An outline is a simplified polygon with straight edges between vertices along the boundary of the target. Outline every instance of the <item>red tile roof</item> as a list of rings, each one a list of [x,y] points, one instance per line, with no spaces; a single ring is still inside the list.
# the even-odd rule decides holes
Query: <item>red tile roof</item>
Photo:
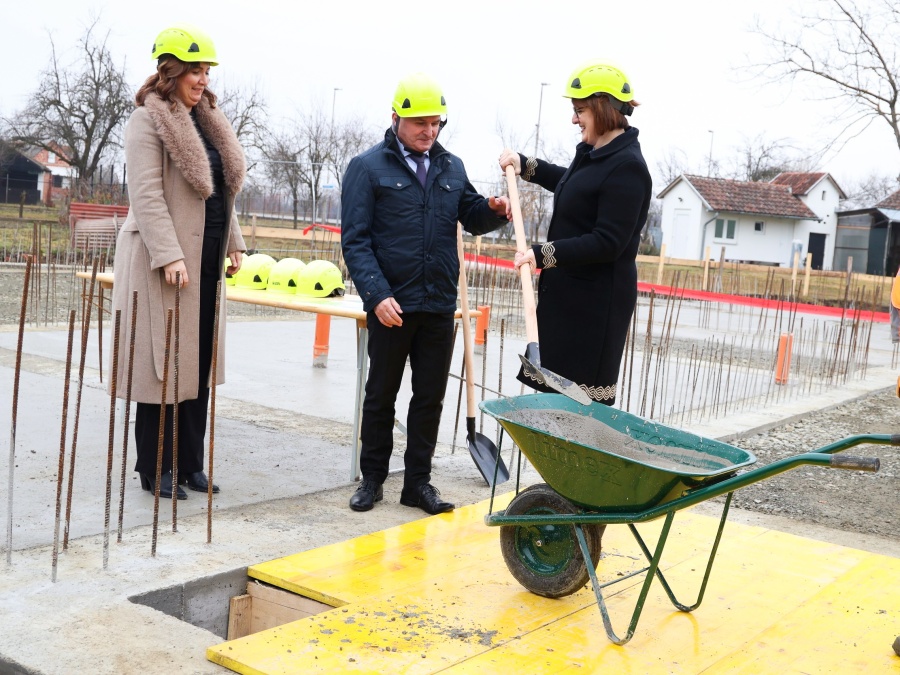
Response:
[[[818,216],[793,194],[788,186],[759,182],[750,182],[716,178],[710,178],[684,174],[684,178],[692,185],[713,210],[738,213],[756,214],[788,218],[819,220]]]
[[[789,186],[794,195],[806,195],[812,187],[822,179],[826,174],[822,172],[817,173],[797,172],[783,172],[770,181],[772,184]]]
[[[876,204],[876,208],[882,208],[895,209],[900,210],[900,189],[898,191],[890,195],[880,202]]]

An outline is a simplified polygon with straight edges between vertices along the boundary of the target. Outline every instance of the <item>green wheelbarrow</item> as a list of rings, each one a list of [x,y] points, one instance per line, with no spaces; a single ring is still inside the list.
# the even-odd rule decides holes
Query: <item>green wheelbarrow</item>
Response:
[[[591,582],[607,635],[613,643],[623,645],[633,637],[653,579],[657,577],[675,608],[689,613],[701,605],[734,491],[804,464],[873,472],[879,469],[879,459],[834,455],[862,443],[900,446],[900,435],[858,435],[754,469],[738,472],[756,462],[755,456],[740,448],[648,420],[598,403],[584,406],[561,394],[535,394],[481,402],[479,407],[497,420],[546,482],[518,492],[505,510],[493,512],[494,490],[485,524],[501,527],[501,548],[508,570],[528,591],[550,598],[569,596]],[[727,496],[698,596],[693,605],[679,603],[658,564],[677,511],[722,495]],[[627,524],[649,566],[605,584],[599,584],[595,569],[600,557],[602,537],[607,524]],[[620,637],[614,632],[602,592],[607,586],[646,573],[626,635]],[[664,517],[665,521],[655,548],[650,550],[635,525]]]

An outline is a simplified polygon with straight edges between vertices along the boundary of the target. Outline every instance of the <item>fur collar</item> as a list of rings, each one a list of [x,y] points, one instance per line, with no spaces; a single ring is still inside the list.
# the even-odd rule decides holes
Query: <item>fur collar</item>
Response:
[[[181,101],[175,100],[175,111],[154,92],[146,96],[144,105],[155,125],[164,147],[186,179],[204,199],[212,195],[214,189],[211,169],[203,142],[195,127],[188,108]],[[243,151],[231,125],[219,108],[211,108],[207,99],[202,98],[196,109],[196,118],[205,135],[221,155],[226,190],[233,195],[240,191],[246,171],[246,165]]]

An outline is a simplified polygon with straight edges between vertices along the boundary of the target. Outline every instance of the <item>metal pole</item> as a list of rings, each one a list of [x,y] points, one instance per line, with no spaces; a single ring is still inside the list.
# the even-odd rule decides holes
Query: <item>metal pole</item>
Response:
[[[335,107],[336,95],[338,91],[341,91],[341,88],[334,87],[333,90],[333,96],[331,116],[331,124],[332,130],[334,125],[335,111]]]
[[[539,148],[539,137],[541,118],[542,104],[543,92],[543,88],[550,83],[542,82],[540,91],[539,106],[538,116],[537,120],[535,138],[535,147],[534,156],[537,157]]]
[[[708,130],[708,133],[710,133],[710,147],[708,161],[708,166],[707,177],[711,177],[711,166],[712,162],[713,150],[714,130]]]

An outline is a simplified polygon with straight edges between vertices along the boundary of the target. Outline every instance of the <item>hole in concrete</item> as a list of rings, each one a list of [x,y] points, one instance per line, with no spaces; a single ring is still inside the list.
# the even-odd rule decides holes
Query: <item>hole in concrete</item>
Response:
[[[246,566],[234,570],[193,580],[183,584],[168,587],[129,597],[129,601],[147,606],[173,617],[209,631],[223,639],[234,639],[333,609],[331,606],[248,577]],[[229,637],[229,624],[233,633]]]
[[[183,584],[168,587],[129,597],[130,601],[150,607],[173,617],[209,631],[223,639],[227,637],[230,598],[245,594],[248,580],[247,567],[242,567],[234,570],[189,581]]]

